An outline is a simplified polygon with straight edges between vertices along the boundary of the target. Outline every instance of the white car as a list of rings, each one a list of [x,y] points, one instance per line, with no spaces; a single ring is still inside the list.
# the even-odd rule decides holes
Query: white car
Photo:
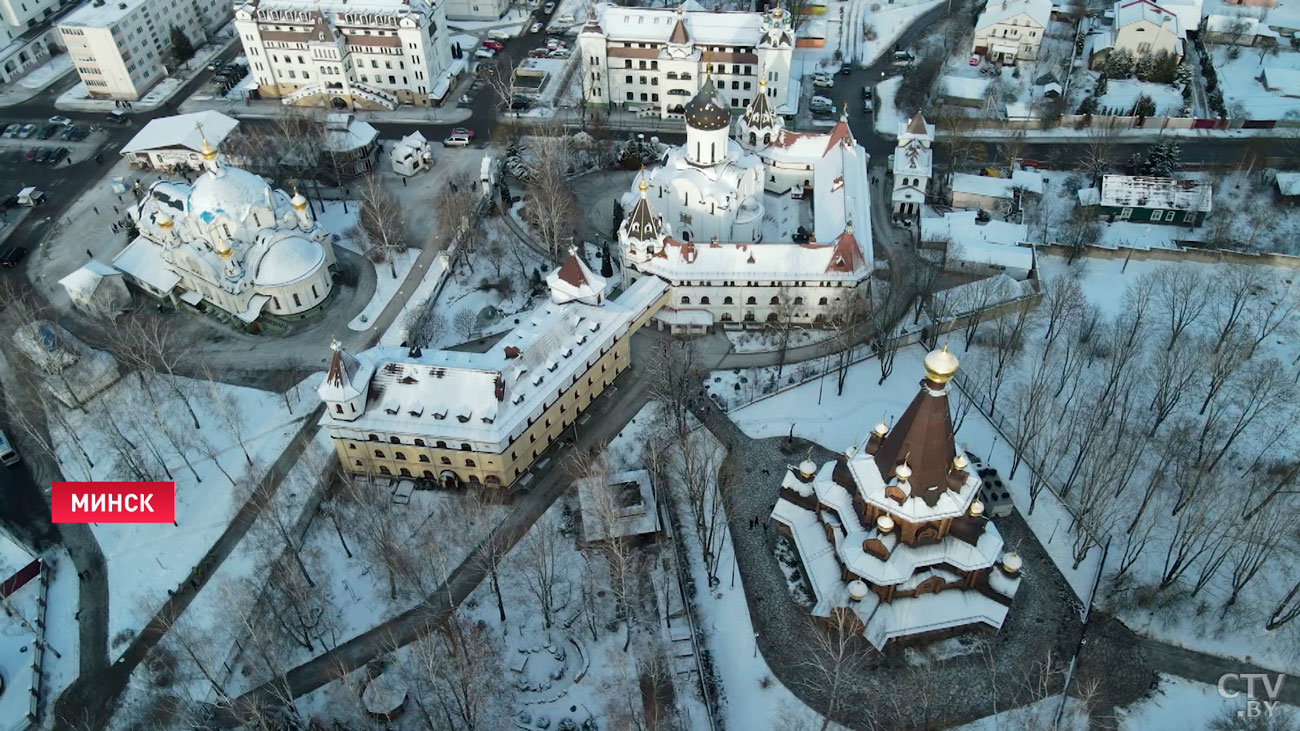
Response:
[[[495,57],[496,53],[494,50],[485,47],[481,47],[476,50],[475,55],[477,58],[486,59],[491,59]]]
[[[50,124],[55,124],[63,126],[67,126],[73,123],[71,119],[65,116],[52,116],[49,120]]]
[[[567,59],[571,55],[569,50],[561,48],[548,53],[548,58],[561,59]]]
[[[548,14],[548,15],[555,10],[556,6],[555,2],[546,2],[543,7],[543,13]]]
[[[536,22],[531,25],[529,33],[535,34],[541,32],[544,26],[541,22]]]
[[[814,87],[821,88],[832,88],[834,85],[834,77],[829,74],[818,73],[813,76],[813,83]]]
[[[469,135],[462,133],[454,133],[443,140],[444,147],[453,147],[468,146],[471,141]]]
[[[565,14],[557,17],[556,22],[563,24],[571,24],[575,22],[574,16],[570,14]]]
[[[488,36],[491,39],[501,41],[506,41],[510,40],[514,37],[508,32],[499,29],[495,30],[489,31]]]

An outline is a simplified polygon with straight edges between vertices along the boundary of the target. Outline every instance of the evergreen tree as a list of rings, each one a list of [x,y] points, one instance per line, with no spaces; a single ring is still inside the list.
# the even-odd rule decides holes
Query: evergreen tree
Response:
[[[617,239],[619,229],[624,218],[625,214],[621,201],[616,197],[613,203],[612,226],[610,239]]]
[[[607,278],[613,277],[613,273],[612,259],[609,245],[607,243],[603,248],[602,255],[601,276]]]
[[[1140,80],[1147,81],[1151,80],[1155,67],[1155,60],[1152,55],[1148,53],[1144,53],[1138,57],[1133,67],[1133,74]]]
[[[1161,177],[1170,177],[1179,167],[1180,150],[1177,142],[1172,140],[1165,140],[1156,143],[1149,149],[1142,172],[1143,174]]]
[[[624,146],[620,161],[625,170],[635,170],[642,166],[643,160],[641,155],[640,146],[635,139],[631,139]]]
[[[1181,63],[1176,66],[1173,80],[1175,84],[1185,87],[1189,86],[1193,79],[1193,71],[1187,63]]]
[[[1130,53],[1125,49],[1115,49],[1109,55],[1104,66],[1104,71],[1105,75],[1111,78],[1122,79],[1127,79],[1132,75],[1133,59]]]
[[[170,27],[170,39],[173,53],[178,62],[183,63],[189,60],[195,56],[196,51],[188,36],[178,27],[174,25]]]
[[[1108,87],[1108,76],[1103,72],[1098,79],[1095,90],[1095,95],[1099,97],[1104,96]]]
[[[1132,114],[1139,117],[1147,117],[1152,116],[1156,113],[1155,103],[1149,95],[1141,94],[1132,109]]]

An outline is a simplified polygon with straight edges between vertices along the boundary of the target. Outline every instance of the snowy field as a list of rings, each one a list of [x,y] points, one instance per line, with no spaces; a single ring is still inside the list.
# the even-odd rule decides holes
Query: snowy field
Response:
[[[66,53],[51,58],[46,63],[31,71],[17,82],[18,85],[27,89],[40,89],[54,82],[72,69],[72,57]]]
[[[1184,102],[1180,89],[1168,84],[1146,82],[1135,79],[1117,79],[1107,81],[1106,93],[1098,99],[1098,108],[1103,109],[1110,108],[1118,110],[1120,114],[1127,114],[1134,106],[1141,96],[1145,95],[1151,98],[1155,105],[1155,116],[1180,116]]]
[[[349,233],[356,230],[360,202],[325,201],[323,212],[318,215],[318,221],[325,229],[334,235],[334,245],[343,248],[363,257],[373,266],[376,276],[376,288],[369,303],[347,326],[354,331],[363,331],[373,327],[373,323],[382,313],[394,296],[404,294],[403,287],[412,268],[421,253],[420,249],[409,248],[391,257],[391,261],[374,262],[367,255],[363,243]]]
[[[150,374],[142,379],[131,373],[90,402],[84,410],[67,410],[50,424],[64,478],[71,480],[168,479],[176,482],[176,527],[163,524],[93,524],[92,529],[105,557],[110,588],[108,629],[111,658],[125,650],[132,635],[150,619],[171,590],[183,583],[236,513],[250,486],[282,452],[303,418],[317,403],[311,390],[319,375],[299,385],[289,408],[280,394],[212,382]],[[181,394],[199,419],[200,428],[195,429]],[[122,422],[115,415],[130,412],[138,417]]]
[[[780,333],[765,331],[726,331],[725,335],[732,344],[732,352],[743,353],[771,352],[779,349],[781,337]],[[835,330],[797,329],[790,333],[786,342],[786,348],[791,349],[818,343],[835,337]]]

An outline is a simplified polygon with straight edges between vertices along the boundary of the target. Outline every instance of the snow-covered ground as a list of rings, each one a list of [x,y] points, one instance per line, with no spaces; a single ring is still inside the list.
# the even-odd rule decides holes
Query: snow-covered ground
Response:
[[[1107,81],[1106,93],[1097,100],[1099,109],[1112,108],[1122,115],[1127,114],[1134,106],[1141,96],[1145,95],[1151,98],[1155,105],[1155,116],[1180,116],[1184,102],[1180,89],[1169,84],[1146,82],[1135,79],[1117,79]]]
[[[863,66],[871,65],[892,48],[896,42],[918,18],[933,8],[941,4],[944,0],[903,0],[887,4],[877,0],[852,0],[844,5],[828,4],[828,15],[844,7],[842,24],[831,21],[830,26],[839,29],[837,44],[828,37],[826,47],[827,56],[837,48],[846,62],[854,62]]]
[[[903,78],[899,75],[882,81],[875,85],[874,96],[876,103],[874,126],[877,133],[893,138],[898,135],[899,124],[906,120],[900,115],[895,103],[895,97],[902,83]]]
[[[62,76],[72,69],[72,58],[68,53],[51,57],[46,63],[31,71],[16,83],[27,89],[41,89],[62,77]]]
[[[409,273],[421,253],[419,249],[409,248],[382,261],[376,262],[365,256],[366,252],[362,243],[349,233],[356,227],[360,203],[353,201],[325,201],[323,212],[317,216],[322,226],[334,235],[334,245],[360,255],[373,266],[376,277],[376,288],[367,306],[348,324],[349,330],[360,331],[370,329],[395,295],[405,296],[404,286]]]
[[[726,336],[731,343],[733,352],[742,353],[771,352],[779,349],[781,337],[779,333],[767,331],[726,331]],[[836,330],[799,329],[791,332],[787,338],[786,347],[792,349],[824,341],[835,337]]]
[[[1194,729],[1211,727],[1209,722],[1219,719],[1230,719],[1233,723],[1222,728],[1294,728],[1293,724],[1300,719],[1300,709],[1283,704],[1277,707],[1278,716],[1290,716],[1291,723],[1268,727],[1243,725],[1236,714],[1246,712],[1247,702],[1244,693],[1236,698],[1223,698],[1215,686],[1161,674],[1159,678],[1159,685],[1149,697],[1118,711],[1119,731],[1146,731],[1150,729]],[[1257,684],[1257,693],[1262,688],[1262,684]]]
[[[304,416],[318,403],[311,391],[319,381],[319,374],[298,385],[288,407],[280,394],[206,381],[147,374],[142,379],[132,372],[95,398],[85,409],[67,410],[50,426],[64,477],[71,480],[167,479],[176,481],[176,524],[92,524],[92,529],[106,559],[109,587],[108,627],[111,658],[125,650],[131,636],[153,616],[169,590],[180,586],[230,522],[255,481],[283,451]],[[176,390],[182,392],[199,419],[200,429],[196,429]],[[145,473],[137,474],[124,461],[128,455]],[[136,415],[127,421],[119,417],[127,413]],[[95,466],[88,466],[83,449]]]

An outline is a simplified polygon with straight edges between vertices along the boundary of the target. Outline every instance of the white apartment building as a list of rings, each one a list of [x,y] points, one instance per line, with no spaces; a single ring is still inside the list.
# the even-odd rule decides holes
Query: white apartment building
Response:
[[[1005,64],[1014,64],[1018,60],[1036,60],[1049,23],[1052,9],[1052,0],[1001,0],[990,2],[977,19],[971,52]]]
[[[759,80],[764,78],[770,106],[780,115],[797,112],[799,81],[791,78],[791,61],[795,41],[787,13],[779,8],[764,13],[707,11],[692,3],[676,8],[639,8],[600,4],[578,37],[583,66],[583,96],[589,105],[655,110],[661,118],[682,118],[686,103],[701,89],[707,75],[712,77],[716,90],[733,112],[743,112],[759,90]]]
[[[288,105],[325,106],[340,110],[392,110],[403,104],[427,106],[443,98],[450,87],[451,54],[443,3],[439,0],[295,0],[267,0],[242,4],[235,11],[235,23],[261,97],[278,98]]]
[[[60,13],[70,10],[78,0],[0,0],[0,83],[8,83],[48,60],[54,50],[61,47],[54,22]]]
[[[510,0],[446,0],[445,9],[447,18],[453,20],[495,20],[501,18],[510,7]]]
[[[119,2],[92,0],[70,14],[58,24],[59,34],[90,97],[137,100],[170,72],[163,64],[171,45],[170,32],[172,27],[180,28],[196,47],[205,43],[211,33],[220,27],[228,17],[228,6],[219,0],[126,0]]]

